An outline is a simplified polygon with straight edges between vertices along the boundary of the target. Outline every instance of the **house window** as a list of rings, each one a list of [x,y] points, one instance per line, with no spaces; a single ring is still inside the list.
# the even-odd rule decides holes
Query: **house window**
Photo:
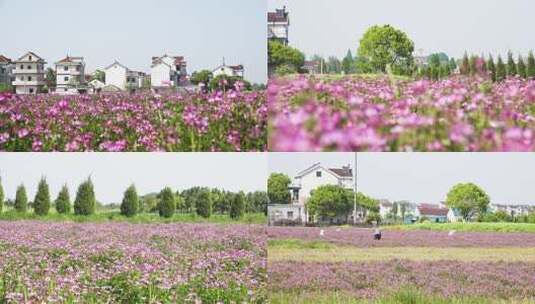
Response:
[[[287,218],[289,219],[293,219],[293,211],[288,211],[287,214]]]
[[[80,71],[81,69],[80,65],[79,67],[78,65],[76,68],[76,71]]]
[[[69,81],[69,77],[64,77],[64,81]]]
[[[68,66],[64,66],[64,71],[68,71]]]
[[[5,68],[1,68],[1,70],[0,70],[3,75],[6,71]]]
[[[32,81],[32,77],[30,76],[28,76],[28,81]]]
[[[317,171],[316,174],[317,177],[321,177],[322,176],[322,172],[321,171]]]
[[[30,54],[29,58],[30,62],[32,60],[32,56]]]
[[[29,65],[28,64],[27,69],[32,69],[32,67],[33,66]]]
[[[24,68],[24,66],[22,65],[20,65],[20,69],[23,70]]]
[[[29,93],[33,94],[34,93],[34,89],[32,88],[30,88],[29,91]]]

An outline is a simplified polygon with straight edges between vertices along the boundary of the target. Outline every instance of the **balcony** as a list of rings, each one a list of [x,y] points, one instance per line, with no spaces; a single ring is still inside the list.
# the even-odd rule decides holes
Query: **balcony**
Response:
[[[44,74],[44,70],[40,69],[15,69],[11,72],[16,75],[25,74]]]
[[[12,82],[13,87],[14,86],[39,86],[44,85],[47,83],[43,80],[35,80],[29,81],[23,80],[25,81],[19,80],[18,79]]]

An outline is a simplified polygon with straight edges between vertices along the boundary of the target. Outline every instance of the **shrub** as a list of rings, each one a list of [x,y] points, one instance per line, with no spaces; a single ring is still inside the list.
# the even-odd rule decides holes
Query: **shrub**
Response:
[[[69,191],[67,185],[64,185],[59,193],[57,198],[55,202],[56,211],[60,214],[67,214],[71,212],[71,205]]]
[[[96,200],[94,191],[94,187],[92,182],[90,178],[89,178],[79,186],[77,192],[76,197],[74,203],[74,213],[77,215],[91,215],[95,213]]]
[[[134,216],[138,213],[139,207],[139,201],[135,186],[131,185],[125,192],[124,195],[120,209],[121,209],[121,214],[125,216],[130,217]]]
[[[205,218],[209,218],[211,216],[212,212],[212,203],[210,193],[208,190],[202,190],[196,195],[195,200],[196,213],[200,216]]]
[[[239,194],[235,194],[231,201],[230,212],[230,217],[233,219],[238,219],[242,217],[243,217],[245,208],[245,201],[243,193],[237,193]]]
[[[14,207],[17,212],[21,212],[24,213],[27,211],[28,201],[27,197],[26,190],[23,184],[22,184],[17,188],[15,201],[14,206]]]
[[[374,223],[379,224],[381,221],[381,217],[379,213],[373,212],[369,212],[366,217],[366,223],[368,224],[372,224]]]
[[[33,206],[35,214],[40,215],[38,216],[43,216],[48,214],[50,207],[50,196],[49,187],[47,183],[45,178],[42,178],[39,183],[38,185],[38,189],[34,199]]]
[[[160,200],[158,204],[158,208],[159,214],[162,217],[169,218],[173,216],[176,208],[175,201],[175,197],[173,192],[170,188],[166,187],[161,191],[160,196]]]

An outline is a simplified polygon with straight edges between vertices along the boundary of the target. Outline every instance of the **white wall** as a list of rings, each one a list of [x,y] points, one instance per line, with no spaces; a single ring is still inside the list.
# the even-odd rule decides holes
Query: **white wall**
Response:
[[[125,68],[117,64],[114,64],[105,71],[106,76],[105,77],[106,85],[113,85],[125,90],[126,78],[126,72],[127,72]]]
[[[300,178],[298,182],[301,186],[299,194],[299,204],[303,205],[306,204],[306,201],[310,196],[311,191],[322,185],[339,185],[338,178],[328,171],[322,168],[317,168],[319,169],[314,170]],[[321,177],[317,177],[315,173],[319,171],[321,172]]]
[[[151,68],[151,86],[154,87],[158,87],[169,86],[168,84],[164,84],[164,82],[169,82],[170,80],[170,75],[171,71],[170,67],[165,64],[157,64]]]

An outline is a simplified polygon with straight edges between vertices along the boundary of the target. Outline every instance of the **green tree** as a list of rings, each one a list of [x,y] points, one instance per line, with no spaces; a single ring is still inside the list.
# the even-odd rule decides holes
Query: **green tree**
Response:
[[[191,76],[190,82],[196,85],[203,83],[207,87],[213,77],[213,73],[211,71],[207,70],[202,70],[200,71],[195,71]]]
[[[506,67],[501,57],[502,56],[498,56],[498,60],[496,66],[496,81],[501,82],[499,81],[503,81],[506,77],[507,76]]]
[[[513,58],[513,55],[511,51],[509,51],[507,57],[508,55],[507,64],[507,76],[514,76],[518,75],[517,67]]]
[[[170,218],[174,215],[176,208],[175,196],[172,190],[168,187],[166,187],[160,192],[159,197],[160,200],[158,204],[158,209],[160,217]]]
[[[96,204],[97,204],[94,190],[94,186],[90,177],[85,181],[79,185],[76,195],[74,203],[74,213],[77,215],[91,215],[95,213]]]
[[[268,195],[270,203],[277,204],[289,204],[291,198],[289,188],[291,182],[290,178],[286,175],[281,173],[272,173],[268,179]]]
[[[380,26],[376,25],[368,29],[360,41],[360,45],[358,51],[358,58],[366,58],[375,72],[379,72],[386,73],[388,67],[396,74],[409,75],[413,66],[413,58],[412,54],[414,50],[414,44],[407,35],[407,34],[389,25]]]
[[[489,74],[493,82],[496,82],[497,78],[496,69],[496,67],[494,63],[494,59],[493,58],[491,54],[487,62],[487,68],[489,72]]]
[[[355,71],[355,61],[350,49],[348,51],[345,57],[343,58],[342,63],[341,69],[346,75],[349,74],[353,74]]]
[[[56,72],[52,67],[51,69],[50,67],[46,69],[45,74],[45,79],[46,85],[49,90],[55,87],[56,85]]]
[[[487,212],[487,208],[490,202],[490,198],[484,190],[472,183],[467,183],[463,184],[461,183],[456,185],[447,193],[446,204],[449,208],[454,208],[458,210],[464,220],[469,220],[477,214],[483,214]]]
[[[527,76],[528,78],[532,78],[535,77],[535,57],[532,51],[530,51],[528,56],[527,63]]]
[[[91,77],[91,80],[98,80],[104,83],[105,83],[105,72],[101,70],[96,70]]]
[[[327,72],[330,74],[340,74],[342,71],[342,64],[339,59],[333,56],[330,56],[328,59],[326,66],[327,66]]]
[[[138,213],[139,209],[139,198],[136,190],[135,185],[132,184],[132,185],[128,187],[124,194],[124,195],[120,208],[121,214],[127,217],[132,217],[136,215]]]
[[[520,54],[518,58],[517,71],[519,76],[525,79],[527,78],[527,68],[523,58]]]
[[[348,214],[353,209],[353,202],[349,198],[346,191],[343,187],[336,185],[323,185],[313,190],[307,202],[308,211],[312,215],[319,217],[334,217],[340,215]]]
[[[50,207],[50,200],[51,202],[48,183],[47,183],[45,178],[41,178],[41,179],[38,185],[38,189],[34,199],[33,206],[35,214],[40,215],[38,216],[43,216],[48,214]]]
[[[305,55],[299,50],[283,44],[279,42],[275,41],[268,41],[268,64],[276,69],[276,68],[280,66],[287,65],[292,66],[295,70],[299,70],[304,64],[305,59]]]
[[[211,216],[212,212],[212,203],[211,194],[209,190],[207,189],[202,189],[202,190],[198,192],[196,196],[194,197],[195,201],[195,207],[197,215],[198,215],[204,218],[208,218]]]
[[[4,190],[2,185],[1,176],[0,178],[0,213],[2,213],[3,209],[4,201],[5,197],[4,196]]]
[[[457,69],[457,65],[455,60],[454,58],[450,58],[448,65],[449,65],[450,72],[452,72],[456,70]]]
[[[460,67],[460,74],[463,75],[469,75],[470,73],[470,60],[467,53],[465,52],[462,59]]]
[[[67,214],[71,212],[71,204],[69,192],[67,185],[65,184],[60,191],[56,200],[55,201],[55,207],[58,213],[61,214]]]
[[[243,217],[245,209],[245,198],[244,194],[241,192],[236,194],[235,194],[231,202],[230,211],[230,217],[235,220],[240,218]]]
[[[17,187],[16,194],[14,205],[14,208],[17,212],[24,213],[27,211],[28,201],[27,197],[26,190],[23,184]]]

